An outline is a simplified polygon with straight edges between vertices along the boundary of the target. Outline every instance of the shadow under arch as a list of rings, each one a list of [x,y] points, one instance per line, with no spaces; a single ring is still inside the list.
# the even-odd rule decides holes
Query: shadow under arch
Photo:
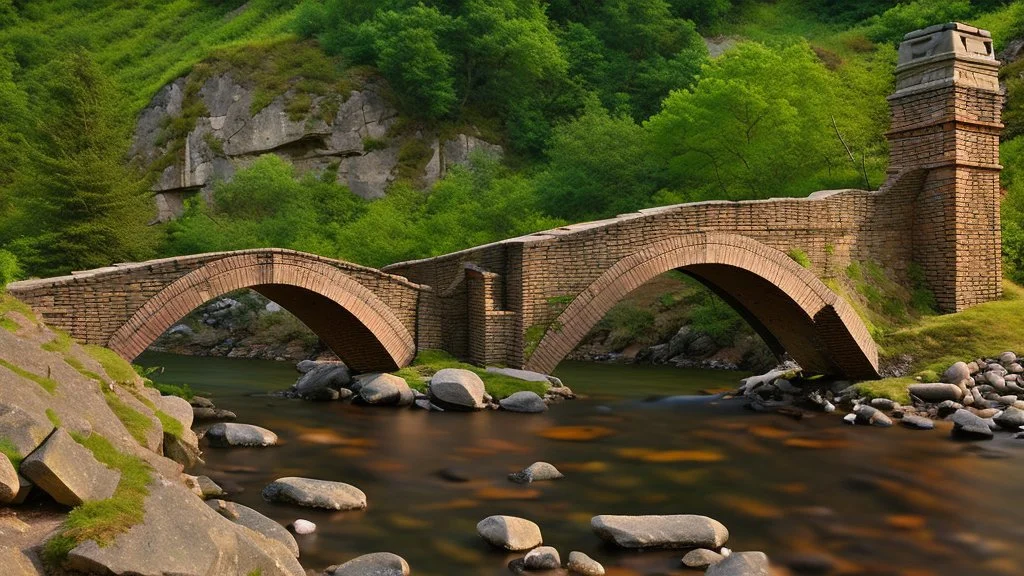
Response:
[[[414,338],[389,307],[370,290],[338,268],[316,261],[299,264],[273,259],[257,261],[248,255],[236,255],[209,262],[169,284],[153,296],[113,333],[107,346],[126,359],[133,359],[176,322],[209,300],[235,290],[251,288],[281,305],[306,325],[349,366],[358,371],[391,371],[409,364],[415,355],[416,347]]]
[[[788,352],[806,371],[872,380],[878,377],[878,349],[866,327],[849,304],[826,286],[812,273],[778,250],[742,235],[721,233],[691,233],[657,242],[618,261],[580,293],[554,321],[526,363],[528,369],[549,373],[623,297],[654,277],[673,269],[678,269],[698,279],[736,308],[776,353]]]

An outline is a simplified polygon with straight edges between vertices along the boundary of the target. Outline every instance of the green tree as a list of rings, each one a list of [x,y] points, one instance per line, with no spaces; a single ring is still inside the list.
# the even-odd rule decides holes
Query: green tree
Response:
[[[668,164],[674,189],[687,191],[687,199],[721,198],[726,199],[764,198],[781,195],[802,195],[814,190],[808,185],[821,175],[847,167],[832,179],[857,186],[857,171],[849,164],[832,122],[835,117],[838,126],[846,126],[857,112],[837,97],[837,83],[805,42],[782,48],[771,48],[755,43],[744,43],[704,67],[700,80],[692,89],[675,91],[665,100],[662,111],[647,123],[656,151]]]
[[[29,203],[26,213],[40,233],[38,237],[22,239],[14,245],[29,272],[40,275],[54,275],[76,269],[100,267],[116,262],[143,259],[153,255],[157,240],[156,230],[147,225],[153,215],[153,206],[145,180],[125,163],[131,128],[131,118],[124,115],[120,94],[87,53],[81,50],[72,52],[52,63],[47,70],[46,95],[35,114],[42,119],[38,128],[40,145],[33,153],[32,180],[24,184]]]

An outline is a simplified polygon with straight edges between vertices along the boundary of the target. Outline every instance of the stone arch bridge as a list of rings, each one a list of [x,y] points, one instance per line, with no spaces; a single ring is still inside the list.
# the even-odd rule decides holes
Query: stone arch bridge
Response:
[[[207,300],[238,288],[252,287],[294,313],[356,370],[390,370],[410,362],[417,349],[440,348],[469,361],[551,371],[622,296],[659,274],[677,269],[699,280],[737,309],[777,354],[787,353],[809,371],[864,379],[878,376],[878,348],[854,309],[822,281],[837,277],[851,262],[874,262],[899,281],[908,282],[913,268],[921,269],[942,310],[954,312],[1001,295],[998,146],[1002,98],[989,33],[961,24],[944,24],[908,34],[900,49],[889,139],[891,156],[888,181],[877,191],[845,190],[816,192],[808,197],[744,202],[709,202],[662,207],[533,234],[430,259],[390,265],[382,271],[292,251],[272,249],[198,255],[110,267],[61,277],[10,284],[9,291],[34,307],[50,323],[87,342],[109,346],[126,358],[133,358],[176,321]],[[808,255],[811,265],[806,269],[786,254],[796,249]]]

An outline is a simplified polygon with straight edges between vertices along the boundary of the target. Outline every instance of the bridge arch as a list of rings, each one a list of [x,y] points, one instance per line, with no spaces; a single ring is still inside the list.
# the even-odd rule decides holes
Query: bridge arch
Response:
[[[273,253],[265,254],[250,252],[231,255],[204,264],[168,284],[151,297],[112,334],[106,345],[126,359],[135,358],[163,333],[187,314],[213,298],[239,289],[250,288],[278,303],[301,320],[348,365],[358,371],[390,371],[406,365],[415,357],[416,345],[414,338],[388,305],[357,280],[337,267],[320,259],[290,260],[275,258]]]
[[[553,322],[526,363],[528,369],[549,373],[623,297],[649,280],[670,270],[678,269],[699,280],[736,308],[775,352],[787,351],[807,371],[843,375],[854,378],[878,378],[878,350],[866,327],[849,304],[826,286],[811,272],[780,251],[745,236],[725,233],[691,233],[657,242],[619,260],[582,291]]]

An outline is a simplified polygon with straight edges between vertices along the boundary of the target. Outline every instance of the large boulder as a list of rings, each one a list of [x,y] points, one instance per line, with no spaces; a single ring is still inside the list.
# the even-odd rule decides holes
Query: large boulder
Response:
[[[91,451],[79,444],[64,429],[57,429],[43,445],[30,455],[21,463],[19,471],[34,484],[43,490],[59,503],[69,506],[77,506],[86,502],[106,499],[112,496],[120,480],[120,472],[106,467],[95,459]]]
[[[144,502],[144,521],[116,536],[112,542],[103,546],[92,540],[85,541],[69,553],[65,568],[82,573],[145,576],[205,576],[227,574],[273,576],[304,576],[305,572],[292,553],[282,544],[246,527],[232,522],[218,514],[180,484],[158,480],[148,484],[149,493]]]
[[[305,372],[294,385],[294,392],[300,397],[310,399],[321,398],[323,389],[332,389],[337,390],[348,385],[351,381],[351,373],[345,364],[340,362],[321,362]]]
[[[158,409],[172,417],[182,424],[183,428],[187,429],[191,428],[194,418],[194,414],[193,409],[190,403],[182,398],[174,396],[160,396],[154,400]]]
[[[483,539],[493,546],[512,551],[528,550],[541,545],[543,541],[539,526],[533,522],[522,518],[508,516],[494,515],[481,520],[477,525],[478,532]]]
[[[264,488],[262,495],[267,501],[295,504],[300,506],[333,510],[350,510],[365,509],[367,505],[366,496],[362,491],[355,487],[345,483],[296,477],[284,477],[276,480]]]
[[[20,484],[17,471],[6,455],[0,452],[0,504],[8,504],[13,502],[17,497],[20,490]]]
[[[409,398],[409,404],[412,403],[412,392],[404,378],[390,374],[382,373],[363,380],[358,393],[361,400],[372,405],[394,405],[402,403],[404,399]]]
[[[235,423],[218,423],[208,429],[205,436],[213,447],[264,447],[276,445],[278,439],[277,435],[271,431],[254,425]]]
[[[444,408],[451,408],[467,410],[481,409],[487,406],[484,402],[485,387],[483,382],[478,375],[468,370],[452,368],[446,368],[437,372],[431,377],[429,391],[431,399]]]
[[[300,553],[298,545],[294,537],[284,526],[252,509],[243,505],[218,499],[219,500],[208,500],[207,505],[229,520],[255,531],[270,539],[278,542],[285,546],[295,557],[299,557]]]
[[[604,540],[620,547],[633,549],[644,548],[719,548],[728,540],[729,534],[725,526],[712,518],[696,515],[658,515],[640,516],[599,515],[592,518],[591,525],[596,534]]]
[[[502,409],[512,412],[527,413],[538,413],[546,411],[549,408],[542,398],[534,392],[530,391],[518,391],[499,401],[499,404]]]
[[[761,552],[739,552],[731,554],[721,561],[710,566],[704,576],[770,576],[770,565],[767,556]]]
[[[385,552],[380,552],[363,555],[337,566],[332,566],[326,569],[326,576],[408,576],[410,572],[410,567],[404,559],[397,555]]]

